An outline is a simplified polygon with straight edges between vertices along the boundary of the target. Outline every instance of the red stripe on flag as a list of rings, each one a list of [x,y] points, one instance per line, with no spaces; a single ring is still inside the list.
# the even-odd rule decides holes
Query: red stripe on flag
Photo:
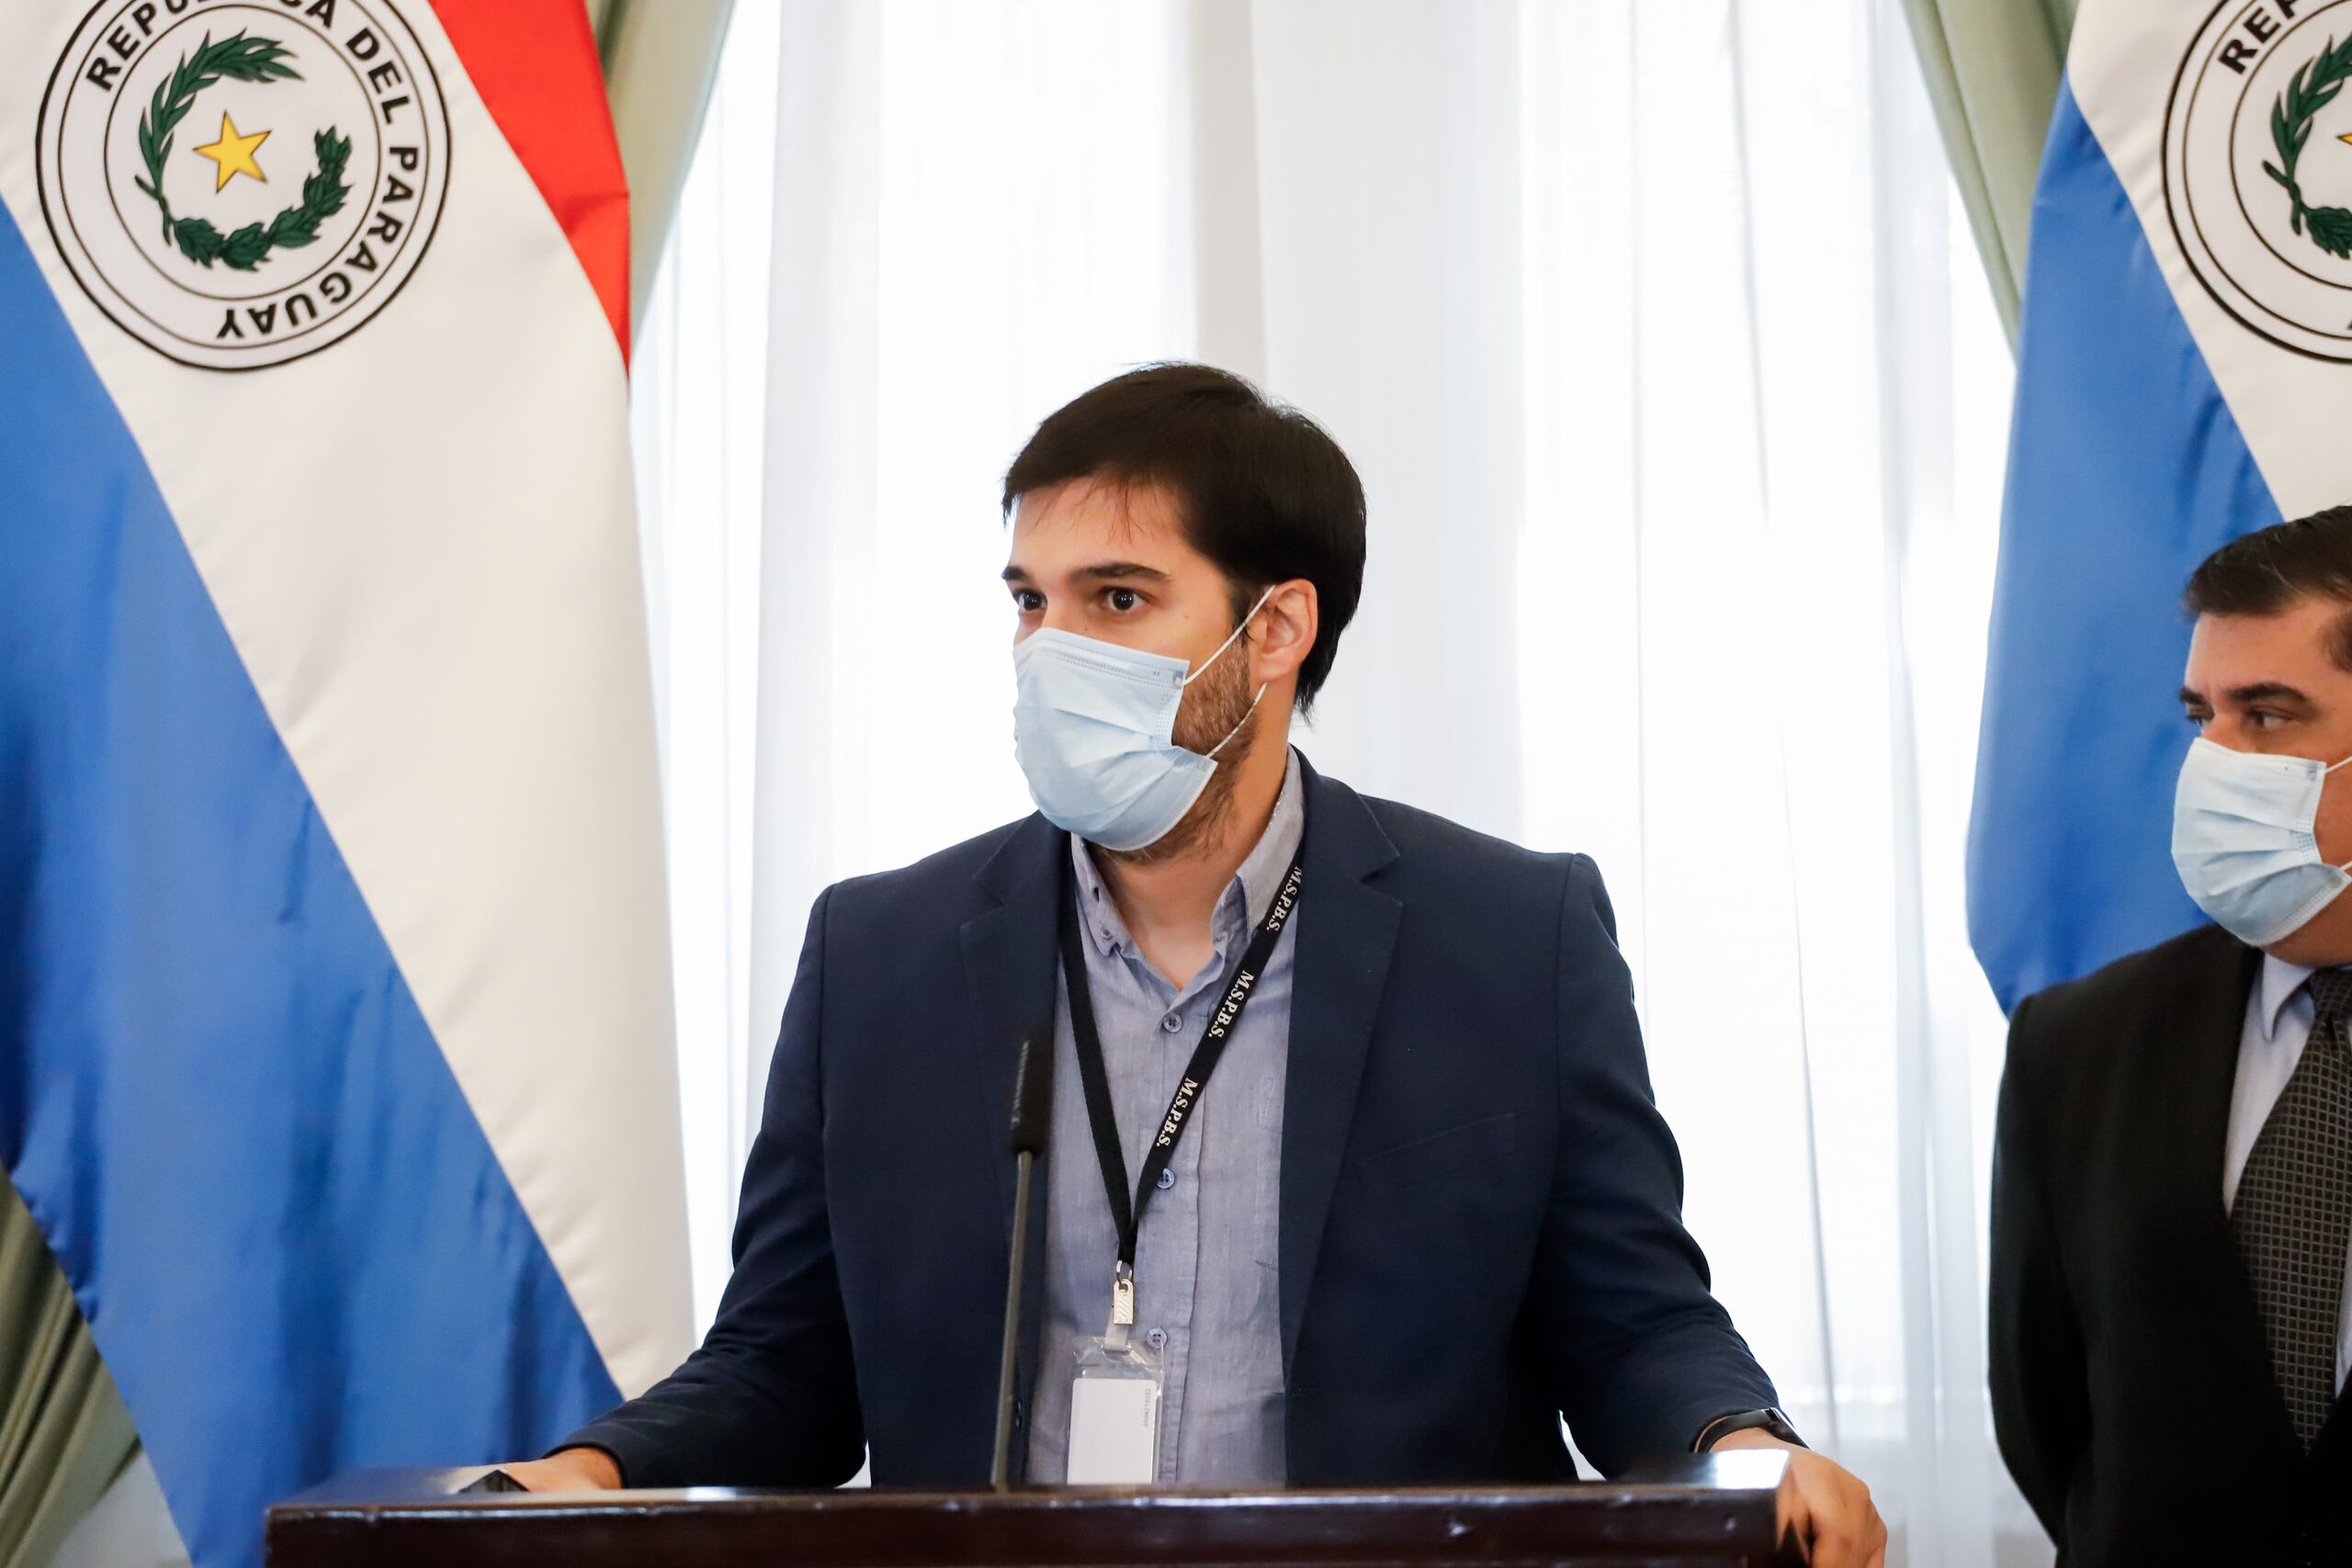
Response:
[[[595,42],[582,0],[433,0],[434,8],[490,113],[557,218],[610,321],[626,364],[629,343],[629,237],[628,189]]]

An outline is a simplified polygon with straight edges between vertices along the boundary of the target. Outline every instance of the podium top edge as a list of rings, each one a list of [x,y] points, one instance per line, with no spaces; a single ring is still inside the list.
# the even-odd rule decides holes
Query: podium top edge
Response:
[[[1230,1489],[1088,1487],[1017,1488],[1008,1492],[891,1487],[819,1489],[702,1487],[594,1492],[465,1494],[460,1490],[495,1469],[492,1466],[360,1470],[344,1473],[272,1506],[270,1515],[498,1509],[577,1511],[731,1508],[951,1514],[978,1506],[1025,1512],[1183,1512],[1207,1507],[1286,1512],[1317,1507],[1371,1506],[1486,1510],[1531,1506],[1639,1506],[1645,1502],[1690,1503],[1697,1495],[1730,1500],[1776,1495],[1787,1473],[1787,1456],[1768,1450],[1746,1450],[1646,1466],[1618,1478],[1546,1484],[1456,1483],[1416,1485]]]

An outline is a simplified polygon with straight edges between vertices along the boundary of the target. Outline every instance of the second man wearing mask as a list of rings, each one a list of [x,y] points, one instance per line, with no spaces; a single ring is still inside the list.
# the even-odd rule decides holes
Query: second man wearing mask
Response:
[[[2020,1003],[2013,1017],[1996,1131],[1992,1229],[1992,1383],[1997,1435],[2010,1468],[2071,1568],[2352,1561],[2352,1432],[2341,1393],[2351,1344],[2344,1307],[2352,1245],[2352,904],[2342,865],[2352,861],[2352,508],[2338,508],[2233,540],[2199,565],[2185,594],[2195,626],[2180,699],[2197,734],[2177,779],[2173,851],[2185,886],[2214,922]]]

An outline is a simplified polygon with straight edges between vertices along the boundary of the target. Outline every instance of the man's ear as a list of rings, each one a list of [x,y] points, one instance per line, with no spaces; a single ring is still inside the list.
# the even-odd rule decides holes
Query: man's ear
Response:
[[[1259,612],[1260,629],[1252,643],[1253,684],[1270,684],[1295,674],[1314,648],[1319,626],[1319,604],[1315,584],[1298,578],[1276,585]]]

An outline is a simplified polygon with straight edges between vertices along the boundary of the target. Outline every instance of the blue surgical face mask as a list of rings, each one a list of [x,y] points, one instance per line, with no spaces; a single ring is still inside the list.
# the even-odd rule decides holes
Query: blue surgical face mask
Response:
[[[2251,946],[2267,947],[2298,931],[2352,884],[2347,869],[2322,860],[2312,827],[2327,775],[2352,759],[2329,766],[2315,760],[2236,751],[2199,738],[2184,761],[2177,787],[2172,850],[2176,867],[2189,896],[2211,919]]]
[[[1271,588],[1196,671],[1184,661],[1046,627],[1035,630],[1015,647],[1014,749],[1034,800],[1049,821],[1091,843],[1114,851],[1138,850],[1158,840],[1177,825],[1202,794],[1216,768],[1216,755],[1248,724],[1265,691],[1261,684],[1241,723],[1205,755],[1175,745],[1171,731],[1184,690],[1229,649],[1271,594]]]

